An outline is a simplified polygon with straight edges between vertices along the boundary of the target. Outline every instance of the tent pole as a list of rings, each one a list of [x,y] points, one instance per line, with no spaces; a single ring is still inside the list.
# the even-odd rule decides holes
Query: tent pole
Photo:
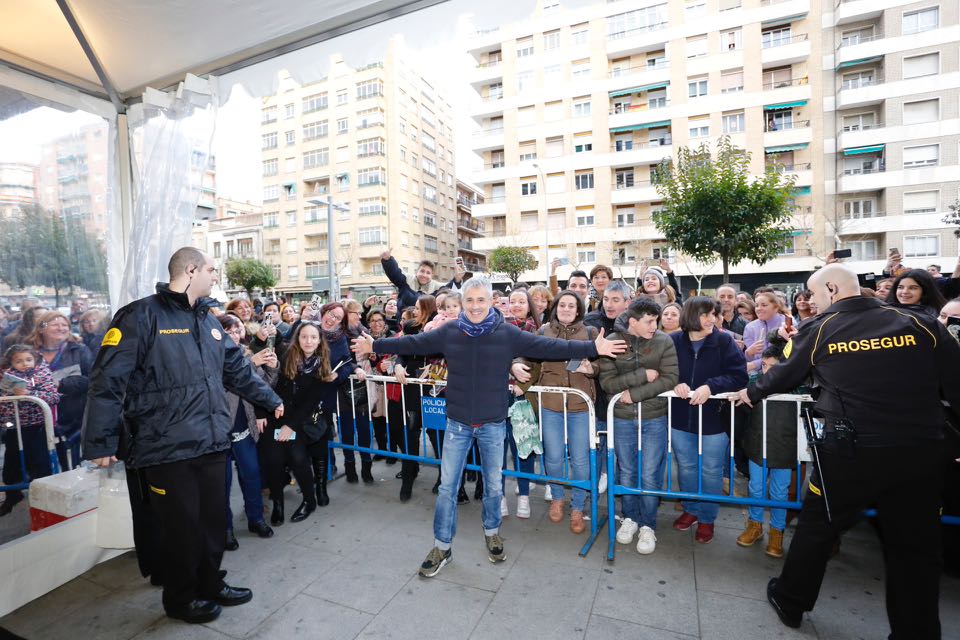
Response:
[[[94,52],[66,0],[56,0],[60,10],[97,75],[106,92],[118,113],[125,113],[126,106],[115,89],[95,52]]]

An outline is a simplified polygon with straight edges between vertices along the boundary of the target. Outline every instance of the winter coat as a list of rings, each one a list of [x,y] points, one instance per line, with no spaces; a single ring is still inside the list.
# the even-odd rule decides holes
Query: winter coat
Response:
[[[255,442],[259,440],[260,434],[256,426],[256,421],[259,413],[263,418],[262,411],[258,412],[256,408],[248,401],[233,393],[228,391],[227,396],[228,406],[232,421],[235,422],[240,403],[243,403],[248,429]],[[273,369],[262,366],[256,366],[247,359],[249,365],[255,373],[265,381],[272,386],[275,384],[279,369],[275,368]]]
[[[637,402],[641,402],[641,419],[659,418],[667,413],[667,399],[658,397],[663,392],[672,390],[678,384],[679,370],[676,349],[672,338],[659,330],[648,340],[630,334],[624,315],[615,320],[615,332],[609,339],[621,339],[627,342],[628,350],[614,359],[600,359],[599,383],[609,397],[628,389],[633,402],[629,404],[617,402],[614,408],[614,417],[637,420],[638,412]],[[649,382],[646,373],[649,368],[657,371],[659,375],[653,382]]]
[[[79,365],[80,374],[63,378],[59,383],[59,392],[61,396],[57,409],[57,422],[55,430],[58,436],[71,437],[80,431],[83,421],[83,417],[89,386],[89,378],[93,364],[93,357],[87,347],[81,342],[67,341],[58,356],[49,365],[51,371],[55,372]]]
[[[6,374],[19,378],[28,382],[26,389],[27,395],[32,396],[44,401],[52,408],[56,406],[61,397],[57,389],[57,384],[46,364],[42,362],[35,367],[23,372],[18,371],[12,368],[0,371],[0,377]],[[9,402],[0,402],[0,427],[9,424],[15,427],[14,416],[14,406],[18,406],[19,422],[21,426],[39,426],[44,424],[44,416],[41,407],[31,401],[17,403]]]
[[[597,365],[593,363],[591,374],[566,371],[567,361],[548,361],[541,364],[540,375],[536,384],[542,386],[573,388],[586,393],[593,402],[596,396],[594,379],[597,373]],[[592,327],[587,327],[581,321],[565,327],[557,321],[553,321],[541,327],[537,333],[541,336],[567,341],[585,341],[591,343],[595,340],[598,332]],[[555,412],[564,412],[564,399],[562,394],[554,393],[539,394],[542,399],[543,408]],[[578,395],[572,394],[567,396],[566,408],[568,412],[579,413],[588,411],[587,403]]]
[[[745,357],[730,334],[716,329],[705,338],[698,354],[695,354],[687,331],[670,335],[676,348],[679,367],[679,383],[686,383],[692,391],[705,384],[710,388],[712,394],[740,391],[748,385]],[[725,432],[729,429],[730,402],[723,400],[708,400],[702,407],[703,435],[713,435]],[[700,407],[692,405],[687,400],[672,398],[672,428],[693,433],[698,433]]]
[[[314,373],[298,373],[292,380],[283,374],[284,362],[280,362],[276,379],[273,386],[284,405],[284,415],[277,420],[272,414],[268,415],[268,425],[272,430],[287,426],[297,433],[302,433],[304,425],[313,420],[312,415],[319,410],[328,415],[335,411],[335,404],[326,404],[331,400],[335,403],[337,389],[341,381],[325,382]],[[344,366],[336,372],[339,378]]]
[[[271,411],[281,404],[279,397],[251,370],[240,348],[223,331],[223,327],[209,309],[219,303],[210,298],[199,299],[191,306],[186,294],[170,290],[168,284],[157,284],[157,293],[133,302],[118,311],[105,337],[91,374],[83,427],[82,451],[84,460],[119,455],[135,468],[191,459],[225,450],[230,447],[229,433],[233,426],[227,398],[227,389]]]

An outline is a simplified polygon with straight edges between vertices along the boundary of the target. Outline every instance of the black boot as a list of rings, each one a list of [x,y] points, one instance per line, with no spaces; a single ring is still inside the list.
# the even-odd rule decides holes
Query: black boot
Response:
[[[283,525],[285,519],[284,512],[284,503],[282,499],[272,499],[273,507],[270,523],[275,526]]]
[[[312,463],[316,487],[316,501],[318,506],[323,507],[329,505],[330,501],[327,492],[327,464],[326,460],[313,459]]]
[[[408,461],[402,461],[403,469],[401,472],[402,480],[402,484],[399,496],[401,502],[406,502],[410,500],[412,496],[412,487],[416,475],[414,471],[416,463]]]
[[[458,491],[457,500],[458,505],[468,504],[470,501],[468,496],[462,483]]]
[[[9,491],[4,501],[0,506],[0,516],[5,516],[11,513],[15,505],[22,501],[24,498],[22,491]]]
[[[432,493],[436,495],[438,493],[440,485],[440,478],[439,473],[436,481],[432,488]]]
[[[239,548],[239,544],[234,533],[233,529],[228,529],[226,533],[226,537],[225,550],[230,551],[234,551]]]
[[[374,483],[374,479],[371,472],[372,462],[368,460],[367,461],[361,460],[361,478],[365,484],[370,484]]]
[[[475,488],[474,495],[474,499],[478,501],[482,500],[483,496],[483,483],[482,478],[477,481]]]
[[[291,518],[291,522],[301,522],[307,518],[312,512],[316,510],[317,504],[316,500],[311,499],[309,501],[305,499],[297,508]]]
[[[345,471],[346,481],[351,484],[357,484],[359,480],[356,469],[355,462],[345,462]]]

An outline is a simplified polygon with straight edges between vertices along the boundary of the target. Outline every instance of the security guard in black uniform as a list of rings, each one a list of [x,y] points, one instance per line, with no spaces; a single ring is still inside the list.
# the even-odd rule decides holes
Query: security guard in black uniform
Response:
[[[800,627],[803,612],[813,610],[833,546],[842,533],[858,522],[864,509],[876,504],[883,541],[886,576],[886,603],[893,639],[940,638],[938,610],[941,555],[939,512],[943,471],[942,430],[945,420],[940,395],[960,407],[960,347],[931,315],[886,305],[877,299],[861,297],[856,274],[844,265],[832,263],[814,274],[807,283],[820,314],[801,327],[785,348],[786,359],[739,396],[750,405],[771,394],[788,392],[811,375],[819,390],[815,413],[822,417],[823,436],[818,448],[822,476],[813,472],[795,533],[780,577],[771,580],[766,595],[785,625]],[[824,508],[824,487],[831,517]]]
[[[120,457],[144,475],[152,510],[157,515],[163,534],[163,605],[168,616],[194,623],[211,621],[220,614],[221,606],[240,605],[252,599],[251,590],[226,586],[220,567],[226,539],[225,452],[230,446],[231,419],[224,387],[280,417],[284,410],[279,396],[251,369],[240,348],[222,333],[222,326],[208,309],[217,303],[208,297],[218,277],[212,261],[199,250],[188,247],[178,250],[169,261],[170,284],[157,284],[157,293],[120,308],[104,338],[90,378],[82,441],[83,457],[105,467]]]

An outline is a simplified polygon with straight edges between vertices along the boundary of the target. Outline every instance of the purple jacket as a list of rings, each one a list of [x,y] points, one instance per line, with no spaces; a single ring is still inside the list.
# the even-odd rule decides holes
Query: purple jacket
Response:
[[[770,320],[765,322],[759,319],[759,318],[747,324],[743,334],[743,341],[747,349],[757,341],[763,340],[764,344],[764,350],[769,347],[770,343],[767,337],[770,331],[776,331],[785,323],[785,316],[778,313]],[[747,363],[753,362],[757,363],[755,367],[759,368],[759,364],[762,359],[762,351],[754,356],[746,356]]]

